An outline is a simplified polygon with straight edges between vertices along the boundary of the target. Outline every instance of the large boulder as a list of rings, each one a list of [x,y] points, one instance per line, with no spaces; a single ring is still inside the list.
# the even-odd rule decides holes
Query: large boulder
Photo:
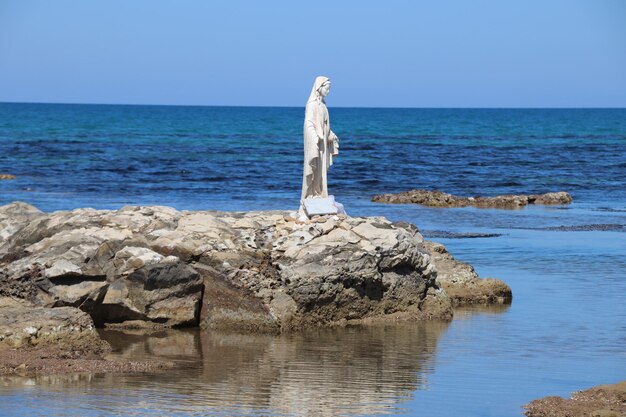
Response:
[[[156,263],[144,267],[140,267],[126,277],[121,277],[110,284],[100,304],[96,306],[94,315],[100,324],[122,322],[128,320],[138,320],[149,321],[171,325],[190,325],[197,324],[203,287],[202,277],[192,268],[183,264]]]

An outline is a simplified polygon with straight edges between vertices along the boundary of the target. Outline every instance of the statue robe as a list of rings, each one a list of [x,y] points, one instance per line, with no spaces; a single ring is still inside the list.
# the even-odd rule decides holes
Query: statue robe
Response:
[[[331,130],[328,110],[318,89],[329,79],[325,77],[317,77],[311,95],[306,106],[304,126],[304,170],[301,201],[302,205],[306,198],[315,197],[328,197],[327,178],[327,172],[333,161],[333,156],[338,154],[338,141],[336,136]]]

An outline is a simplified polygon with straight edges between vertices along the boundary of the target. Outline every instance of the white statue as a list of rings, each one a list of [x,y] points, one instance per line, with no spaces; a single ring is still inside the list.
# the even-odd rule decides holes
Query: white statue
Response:
[[[339,143],[337,135],[330,128],[329,114],[324,99],[328,94],[332,85],[328,77],[318,76],[315,81],[306,105],[304,125],[304,169],[301,199],[300,218],[306,213],[310,215],[315,214],[331,214],[344,211],[340,204],[334,202],[334,197],[328,194],[327,172],[339,150]],[[320,201],[313,201],[312,199],[320,199]],[[314,204],[318,208],[312,209]]]

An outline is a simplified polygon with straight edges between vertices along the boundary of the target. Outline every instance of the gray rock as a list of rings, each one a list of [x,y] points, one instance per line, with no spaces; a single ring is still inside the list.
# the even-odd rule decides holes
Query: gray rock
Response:
[[[139,268],[126,277],[120,278],[111,283],[101,303],[93,309],[95,318],[98,323],[114,323],[129,320],[138,320],[151,321],[171,326],[198,325],[200,302],[203,289],[203,281],[199,274],[192,268],[184,264],[161,264],[157,263]]]
[[[110,349],[107,343],[102,341],[98,335],[91,319],[87,314],[76,308],[69,307],[49,308],[13,305],[9,306],[0,307],[0,344],[13,348],[34,348],[53,347],[58,350],[97,353],[101,353]],[[5,303],[0,302],[0,306]]]
[[[0,207],[0,232],[9,237],[0,244],[0,294],[25,300],[37,306],[76,306],[89,313],[97,324],[150,322],[168,326],[201,325],[213,328],[272,331],[333,324],[353,320],[402,316],[408,318],[451,318],[451,302],[437,282],[437,272],[433,258],[417,228],[407,223],[391,223],[383,217],[355,218],[343,216],[322,216],[302,224],[283,212],[232,213],[211,211],[197,212],[177,211],[168,207],[125,207],[117,211],[85,209],[45,214],[22,202]]]

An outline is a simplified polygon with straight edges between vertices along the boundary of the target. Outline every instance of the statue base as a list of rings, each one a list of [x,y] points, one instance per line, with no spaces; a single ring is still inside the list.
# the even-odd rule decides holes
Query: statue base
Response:
[[[346,214],[343,205],[335,201],[335,197],[331,195],[327,197],[316,197],[306,198],[303,203],[304,214],[309,218],[315,215],[325,215]]]

